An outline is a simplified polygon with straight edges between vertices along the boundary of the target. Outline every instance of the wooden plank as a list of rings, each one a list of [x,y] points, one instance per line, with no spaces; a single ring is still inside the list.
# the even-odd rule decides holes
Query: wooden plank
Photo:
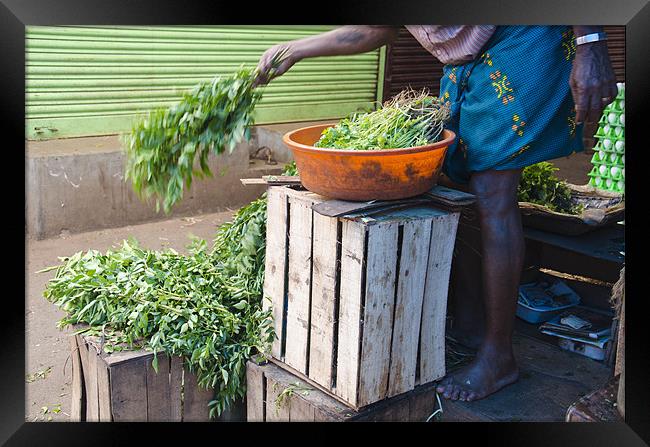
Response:
[[[266,399],[266,422],[290,422],[290,415],[289,402],[284,402],[283,404],[279,405],[277,401],[280,394],[286,386],[281,382],[280,382],[271,374],[265,374],[267,378]]]
[[[302,398],[301,395],[294,394],[291,398],[289,409],[290,414],[289,418],[291,422],[313,422],[315,419],[315,411],[314,406],[307,401]]]
[[[112,422],[113,418],[112,416],[110,390],[109,368],[101,356],[101,354],[97,354],[97,382],[98,390],[99,412],[99,418],[100,422]]]
[[[424,292],[431,235],[432,219],[423,219],[404,223],[403,228],[403,238],[395,304],[392,343],[390,359],[390,371],[388,396],[393,396],[414,389],[415,383],[419,332]]]
[[[249,361],[246,367],[246,382],[247,389],[246,393],[247,409],[247,422],[264,422],[265,379],[262,366],[256,364],[256,363]]]
[[[145,358],[140,358],[125,362],[110,368],[111,403],[113,418],[113,422],[143,422],[147,421],[146,363]]]
[[[170,420],[171,416],[171,399],[170,376],[170,359],[165,353],[158,353],[158,372],[155,371],[152,365],[152,359],[146,360],[147,386],[147,412],[148,416],[147,420],[150,422],[165,422]]]
[[[295,421],[294,416],[294,406],[298,404],[299,408],[296,412],[296,417],[301,419],[312,418],[312,409],[313,409],[313,421],[343,421],[357,413],[338,401],[336,397],[323,391],[318,385],[299,375],[300,373],[287,370],[286,364],[269,363],[261,367],[267,382],[266,418],[274,420],[278,419]],[[301,394],[296,390],[290,401],[291,403],[284,408],[289,410],[289,415],[282,413],[283,408],[277,413],[275,407],[275,399],[279,393],[289,386],[297,384],[298,382],[302,387],[311,388],[307,390],[307,394]],[[308,409],[304,408],[303,402],[313,408]],[[295,405],[296,400],[304,401]]]
[[[343,220],[342,227],[342,244],[340,282],[340,294],[336,382],[335,393],[353,406],[357,405],[358,401],[357,388],[358,390],[361,325],[361,309],[363,296],[362,285],[362,279],[364,266],[365,226],[357,222],[349,220]]]
[[[610,379],[605,386],[594,391],[584,396],[569,407],[565,418],[566,422],[623,422],[623,419],[616,407],[619,378],[615,377]]]
[[[275,358],[281,358],[282,332],[285,290],[286,240],[288,230],[287,225],[287,214],[288,210],[287,199],[282,187],[270,187],[267,192],[267,217],[265,268],[263,310],[271,308],[276,336],[272,344],[271,353]]]
[[[425,195],[444,200],[450,203],[456,203],[465,206],[474,203],[476,200],[476,195],[466,192],[450,188],[440,185],[436,185],[430,190],[425,193]]]
[[[614,225],[612,226],[599,229],[577,236],[570,236],[547,232],[528,227],[524,227],[524,234],[526,238],[541,242],[545,245],[555,247],[588,257],[608,262],[619,266],[617,274],[626,258],[620,252],[625,250],[625,246],[624,237],[625,229],[623,225]],[[604,280],[614,282],[618,279],[618,274],[614,280],[606,279]]]
[[[83,384],[83,380],[81,364],[81,359],[76,335],[71,335],[69,338],[71,350],[72,371],[70,420],[74,422],[78,422],[82,420]]]
[[[86,344],[85,344],[87,360],[87,368],[84,373],[84,377],[87,377],[86,398],[87,413],[86,414],[86,421],[91,422],[99,422],[100,418],[99,411],[99,400],[97,374],[97,351],[92,347]]]
[[[173,422],[181,422],[183,419],[182,403],[181,396],[182,392],[183,368],[183,359],[177,355],[170,358],[170,420]]]
[[[123,363],[128,362],[135,360],[143,360],[147,359],[151,360],[153,356],[153,352],[142,350],[136,350],[132,351],[122,351],[114,352],[104,358],[105,361],[109,367],[112,367]]]
[[[308,354],[310,319],[311,264],[312,250],[312,211],[310,202],[290,197],[289,201],[290,209],[289,230],[288,279],[287,310],[285,362],[302,373],[306,373],[308,369]]]
[[[374,422],[409,422],[409,400],[407,396],[394,397],[395,398],[376,409],[364,411],[363,414],[355,421]]]
[[[409,416],[408,420],[411,422],[426,422],[429,417],[439,407],[436,398],[435,385],[429,384],[414,390],[409,396]],[[440,402],[444,405],[442,397]]]
[[[184,372],[184,383],[183,388],[184,392],[183,407],[183,422],[207,422],[210,420],[209,415],[209,402],[214,399],[214,389],[210,388],[206,389],[198,385],[197,378],[195,374],[191,372],[186,368]]]
[[[334,332],[336,317],[335,313],[336,307],[337,252],[337,237],[338,219],[326,217],[314,212],[313,217],[313,262],[311,310],[309,363],[309,376],[316,382],[328,388],[332,387],[335,336]]]
[[[447,300],[451,262],[460,213],[450,213],[445,215],[433,218],[432,224],[427,271],[421,317],[420,338],[420,383],[422,384],[439,379],[445,375],[445,331]]]
[[[395,289],[398,241],[398,223],[381,223],[368,228],[366,279],[365,284],[365,298],[360,361],[359,394],[358,406],[360,407],[383,399],[387,395],[394,303],[395,305]]]
[[[372,214],[373,210],[377,211],[382,210],[387,207],[391,208],[396,207],[402,208],[428,204],[430,200],[423,197],[417,197],[400,200],[384,201],[379,201],[357,202],[334,199],[324,201],[313,206],[315,212],[324,216],[333,217],[347,216],[353,214],[357,214],[361,213],[368,214]]]
[[[266,175],[259,178],[252,178],[240,179],[241,183],[245,185],[292,185],[296,186],[301,185],[301,182],[299,176]]]

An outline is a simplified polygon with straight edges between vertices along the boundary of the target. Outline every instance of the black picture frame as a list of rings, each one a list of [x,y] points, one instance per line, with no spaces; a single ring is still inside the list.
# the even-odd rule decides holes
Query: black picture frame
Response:
[[[626,25],[626,100],[628,123],[626,132],[629,143],[627,187],[626,239],[631,238],[625,255],[634,259],[625,271],[628,289],[626,335],[626,423],[588,424],[543,423],[479,424],[418,424],[403,431],[405,440],[422,434],[424,442],[440,442],[450,435],[457,441],[462,440],[471,432],[486,440],[512,445],[611,445],[646,445],[650,437],[650,395],[647,380],[650,375],[646,345],[644,301],[643,251],[634,234],[641,235],[643,197],[642,172],[644,168],[643,119],[649,92],[648,48],[650,43],[650,6],[647,0],[626,1],[600,0],[562,0],[534,1],[494,0],[475,3],[468,0],[428,1],[330,1],[321,4],[288,6],[272,3],[261,5],[233,2],[158,1],[36,0],[2,0],[0,4],[0,51],[2,66],[1,115],[10,132],[4,131],[5,173],[16,172],[22,158],[18,150],[25,137],[24,110],[25,65],[24,34],[26,25],[116,24],[318,23],[323,24],[369,23],[562,24]],[[79,445],[98,444],[129,445],[137,432],[152,440],[171,440],[178,435],[187,442],[198,442],[199,436],[206,435],[219,443],[225,430],[242,430],[241,442],[266,442],[277,436],[287,437],[297,429],[309,435],[295,437],[309,443],[319,440],[315,435],[321,428],[292,425],[291,432],[280,424],[231,424],[227,427],[210,424],[113,424],[25,423],[25,315],[20,293],[5,293],[5,316],[0,327],[0,441],[9,445]],[[26,266],[14,261],[25,249],[7,228],[6,241],[16,241],[17,248],[5,250],[5,260],[10,260],[5,271],[5,283],[15,283]],[[15,185],[20,183],[20,172],[17,179],[5,178],[5,206],[11,198],[16,209],[22,209],[22,201]],[[347,426],[326,429],[331,434],[336,430],[358,430],[366,436],[381,433],[377,428]],[[5,224],[18,226],[14,213],[6,213]],[[23,177],[25,188],[29,188],[29,178]],[[338,439],[330,435],[325,440]]]

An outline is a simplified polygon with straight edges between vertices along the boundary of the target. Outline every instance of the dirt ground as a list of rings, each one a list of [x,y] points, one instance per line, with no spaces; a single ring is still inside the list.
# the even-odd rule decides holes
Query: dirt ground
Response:
[[[62,234],[55,238],[40,240],[26,239],[26,266],[25,275],[27,283],[25,308],[26,328],[26,376],[25,415],[26,421],[68,421],[71,400],[70,387],[72,378],[68,336],[70,329],[59,330],[55,324],[65,314],[43,298],[42,294],[49,279],[53,277],[56,272],[35,273],[41,269],[58,264],[58,257],[71,255],[79,251],[93,249],[104,251],[132,236],[144,247],[159,250],[170,247],[180,252],[186,252],[185,247],[190,241],[190,234],[211,242],[218,226],[231,220],[234,211],[179,218],[139,225],[75,234]]]

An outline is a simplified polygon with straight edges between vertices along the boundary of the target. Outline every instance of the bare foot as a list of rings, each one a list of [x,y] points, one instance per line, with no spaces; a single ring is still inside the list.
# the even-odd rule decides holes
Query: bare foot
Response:
[[[445,398],[453,400],[470,401],[481,399],[516,381],[518,377],[518,368],[510,349],[505,352],[489,347],[482,347],[475,358],[471,363],[455,372],[447,375],[440,383],[435,390]]]

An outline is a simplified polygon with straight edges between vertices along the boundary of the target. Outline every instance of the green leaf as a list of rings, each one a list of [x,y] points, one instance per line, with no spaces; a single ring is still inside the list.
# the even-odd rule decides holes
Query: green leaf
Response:
[[[239,310],[240,310],[244,309],[247,305],[248,303],[244,300],[242,300],[233,306],[234,307]]]

